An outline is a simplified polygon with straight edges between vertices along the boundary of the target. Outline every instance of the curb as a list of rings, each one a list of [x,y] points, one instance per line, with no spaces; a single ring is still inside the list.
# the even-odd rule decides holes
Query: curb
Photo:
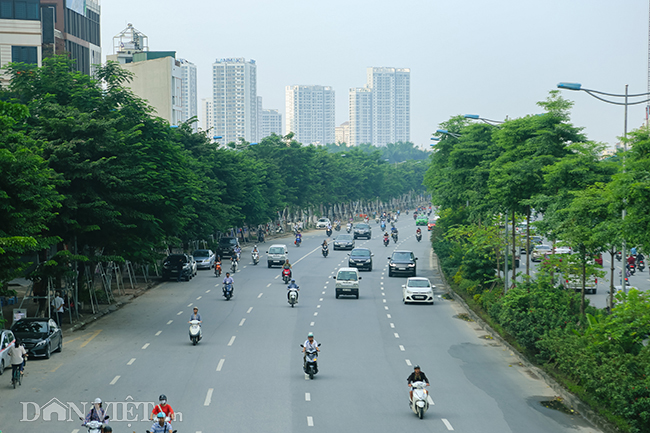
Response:
[[[578,397],[570,392],[556,381],[546,372],[533,364],[522,354],[504,339],[470,308],[463,298],[455,292],[447,282],[440,266],[436,253],[432,250],[432,255],[431,259],[436,262],[436,268],[444,285],[445,289],[463,308],[476,323],[496,341],[509,349],[512,355],[516,357],[521,364],[543,380],[563,401],[567,405],[579,415],[594,426],[606,433],[617,433],[621,431],[599,415],[587,404]]]

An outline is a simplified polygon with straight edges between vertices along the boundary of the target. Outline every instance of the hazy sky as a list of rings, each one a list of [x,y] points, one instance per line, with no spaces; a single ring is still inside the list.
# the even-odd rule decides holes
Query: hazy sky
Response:
[[[474,113],[494,120],[542,112],[534,103],[544,99],[559,81],[581,82],[584,87],[612,93],[623,93],[625,84],[630,84],[630,93],[648,92],[648,0],[400,0],[339,0],[317,1],[301,0],[172,1],[102,0],[102,49],[104,55],[113,53],[112,38],[130,23],[149,37],[149,50],[175,50],[178,58],[188,59],[198,66],[199,99],[211,96],[211,66],[215,59],[225,57],[243,57],[257,61],[258,95],[262,96],[264,108],[276,108],[285,111],[284,87],[295,84],[332,86],[336,92],[336,125],[348,120],[348,89],[365,85],[367,66],[407,67],[411,69],[411,142],[428,145],[438,124],[453,115]],[[612,144],[623,134],[624,108],[599,102],[585,93],[564,91],[565,96],[575,101],[572,118],[575,125],[582,126],[590,139]],[[629,129],[637,128],[645,119],[645,104],[629,108]]]

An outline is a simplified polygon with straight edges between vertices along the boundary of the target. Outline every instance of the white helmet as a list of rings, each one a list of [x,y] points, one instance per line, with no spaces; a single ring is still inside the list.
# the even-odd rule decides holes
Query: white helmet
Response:
[[[99,398],[97,398],[94,400],[94,404],[101,404],[102,402],[103,401]]]

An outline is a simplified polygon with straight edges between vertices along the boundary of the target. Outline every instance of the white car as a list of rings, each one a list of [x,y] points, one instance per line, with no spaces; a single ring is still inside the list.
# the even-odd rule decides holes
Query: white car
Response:
[[[555,247],[555,251],[554,254],[572,254],[572,250],[570,247],[562,246],[557,246],[559,247]]]
[[[435,286],[431,284],[428,278],[422,277],[409,277],[405,285],[403,285],[403,304],[412,303],[423,303],[434,304],[434,298],[433,289]]]
[[[5,368],[11,367],[11,361],[10,357],[8,353],[9,349],[15,345],[15,338],[11,330],[0,330],[0,375],[3,373]]]
[[[331,225],[331,220],[330,222],[329,218],[323,217],[318,220],[316,224],[316,229],[324,229],[328,227],[328,225]]]
[[[533,249],[531,256],[531,260],[534,262],[538,262],[545,258],[546,256],[552,252],[552,247],[548,245],[536,245]]]

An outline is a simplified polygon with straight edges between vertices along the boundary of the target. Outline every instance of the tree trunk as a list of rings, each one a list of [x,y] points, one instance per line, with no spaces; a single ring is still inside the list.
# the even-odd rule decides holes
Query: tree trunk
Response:
[[[613,308],[613,298],[615,293],[614,284],[614,278],[615,266],[614,261],[615,259],[616,249],[612,247],[609,251],[610,255],[611,262],[610,267],[610,294],[608,298],[608,302],[610,313]]]
[[[586,253],[582,252],[582,272],[581,293],[581,297],[580,312],[581,318],[584,318],[585,314],[585,295],[586,273]]]
[[[528,206],[527,209],[527,217],[526,222],[527,220],[526,235],[526,275],[529,280],[530,274],[530,220],[530,206]]]
[[[512,284],[510,285],[515,285],[516,281],[516,267],[517,269],[516,262],[516,227],[515,212],[513,209],[512,214],[512,255],[513,259],[512,280]]]

